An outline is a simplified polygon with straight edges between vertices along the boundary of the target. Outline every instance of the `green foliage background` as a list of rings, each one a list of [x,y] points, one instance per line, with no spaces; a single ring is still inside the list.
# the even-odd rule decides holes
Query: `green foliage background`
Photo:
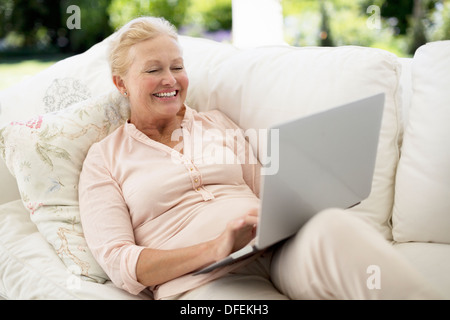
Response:
[[[135,17],[143,15],[163,16],[170,21],[186,35],[203,36],[208,33],[224,30],[231,33],[232,27],[232,0],[58,0],[0,0],[0,56],[7,54],[15,55],[40,52],[69,53],[79,53],[105,38],[126,22]],[[324,45],[328,46],[357,45],[383,48],[402,56],[411,56],[417,47],[428,41],[450,39],[450,0],[279,0],[282,6],[285,25],[285,40],[289,45],[301,46]],[[81,10],[81,29],[67,29],[66,22],[70,14],[66,12],[68,5],[77,5]],[[376,28],[368,27],[368,20],[373,19],[378,14],[380,25]],[[369,7],[379,8],[379,12],[367,11]]]

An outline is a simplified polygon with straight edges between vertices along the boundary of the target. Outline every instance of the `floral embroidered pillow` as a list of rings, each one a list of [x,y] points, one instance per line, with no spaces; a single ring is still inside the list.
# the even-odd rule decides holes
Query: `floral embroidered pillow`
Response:
[[[23,203],[30,213],[32,220],[71,272],[87,280],[103,283],[108,277],[94,259],[87,246],[81,226],[78,202],[78,182],[83,162],[91,145],[105,137],[125,122],[129,115],[129,106],[127,101],[115,90],[107,94],[83,101],[62,110],[41,115],[26,121],[14,121],[0,129],[0,154],[5,160],[7,167],[16,178]]]

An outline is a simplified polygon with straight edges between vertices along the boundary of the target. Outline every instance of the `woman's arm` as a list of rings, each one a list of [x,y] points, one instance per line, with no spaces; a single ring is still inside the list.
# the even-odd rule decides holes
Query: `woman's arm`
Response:
[[[231,253],[240,249],[251,241],[255,236],[257,220],[257,211],[256,209],[249,212],[241,218],[229,222],[225,230],[220,236],[213,240],[185,248],[169,250],[161,250],[146,248],[142,250],[137,262],[136,271],[137,278],[140,283],[146,286],[158,285],[186,274],[194,271],[209,264],[224,258]]]
[[[79,183],[79,196],[80,214],[84,235],[90,250],[96,260],[115,285],[133,294],[136,294],[146,288],[136,280],[136,262],[141,252],[145,248],[136,245],[130,215],[119,185],[111,176],[104,159],[100,145],[94,144],[89,151],[83,165]]]

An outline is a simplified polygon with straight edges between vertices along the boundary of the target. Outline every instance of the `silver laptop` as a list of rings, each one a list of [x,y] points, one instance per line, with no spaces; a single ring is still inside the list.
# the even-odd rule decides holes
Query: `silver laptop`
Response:
[[[252,243],[222,260],[212,264],[194,273],[195,275],[209,272],[219,267],[233,263],[288,238],[296,233],[315,214],[327,208],[348,208],[358,204],[370,195],[385,99],[385,95],[381,93],[315,114],[290,121],[271,127],[268,133],[278,132],[278,140],[268,139],[268,150],[278,149],[277,172],[273,174],[262,174],[261,179],[261,204],[256,238]]]

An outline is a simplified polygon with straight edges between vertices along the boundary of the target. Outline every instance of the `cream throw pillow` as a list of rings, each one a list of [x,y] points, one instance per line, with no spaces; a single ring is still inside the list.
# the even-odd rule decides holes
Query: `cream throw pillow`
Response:
[[[14,121],[0,129],[0,154],[5,160],[7,167],[16,178],[23,203],[30,213],[31,219],[71,272],[92,281],[103,282],[108,278],[92,256],[87,246],[81,226],[78,203],[78,181],[83,162],[90,147],[94,142],[99,141],[121,125],[129,116],[129,106],[127,101],[115,90],[107,94],[81,102],[61,111],[44,114],[25,121]]]
[[[416,241],[450,243],[450,94],[450,41],[441,41],[427,44],[419,48],[415,54],[412,67],[413,77],[413,94],[411,108],[409,112],[409,121],[406,127],[402,149],[402,155],[398,166],[396,182],[396,189],[393,217],[393,232],[394,240],[401,242]]]

